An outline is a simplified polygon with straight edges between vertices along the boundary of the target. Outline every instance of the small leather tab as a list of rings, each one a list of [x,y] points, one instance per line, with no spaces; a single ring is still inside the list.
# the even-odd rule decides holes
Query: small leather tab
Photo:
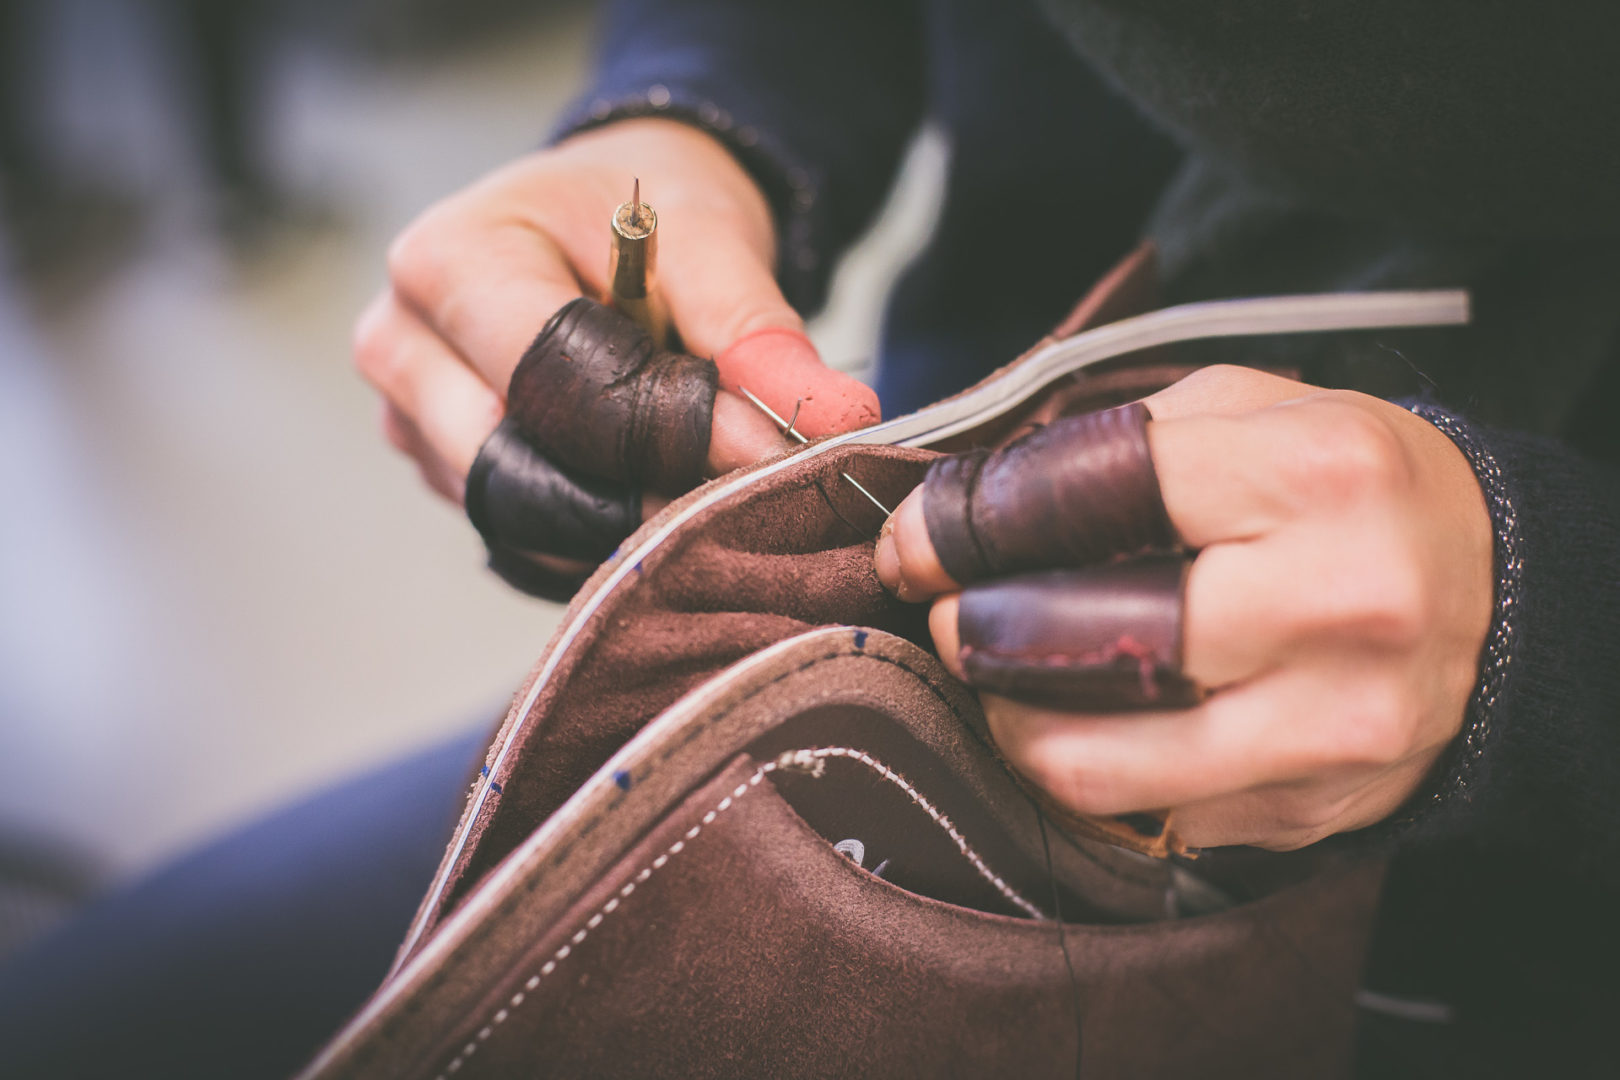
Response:
[[[666,494],[679,495],[701,482],[709,445],[718,378],[714,362],[658,349],[648,334],[627,316],[583,297],[567,304],[552,317],[519,362],[508,389],[508,414],[543,453],[568,469],[622,483],[638,481]]]
[[[1176,539],[1161,495],[1146,436],[1148,409],[1138,401],[1116,408],[1060,419],[979,460],[961,457],[934,465],[925,481],[924,515],[931,541],[947,573],[960,584],[1011,573],[1083,565],[1115,556],[1175,547]]]
[[[1180,556],[1151,556],[1079,569],[1028,574],[967,588],[961,595],[958,616],[962,667],[976,689],[1049,708],[1085,712],[1178,708],[1195,704],[1203,697],[1201,689],[1181,672],[1184,583],[1191,560]]]

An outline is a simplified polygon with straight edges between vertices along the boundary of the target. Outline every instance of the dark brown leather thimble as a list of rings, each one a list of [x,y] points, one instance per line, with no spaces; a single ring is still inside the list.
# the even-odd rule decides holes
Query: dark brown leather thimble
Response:
[[[642,522],[640,489],[573,474],[552,463],[530,445],[509,417],[498,426],[477,454],[466,481],[465,506],[469,518],[489,545],[593,562],[606,558]]]
[[[1164,505],[1146,436],[1148,408],[1138,402],[1107,410],[1060,419],[993,453],[975,452],[935,461],[924,481],[923,510],[928,533],[944,570],[959,584],[1022,571],[1079,566],[1119,555],[1175,547],[1176,538]]]
[[[1202,700],[1202,690],[1181,672],[1185,579],[1192,560],[1181,556],[1153,555],[1072,570],[1026,574],[971,587],[962,592],[958,613],[960,661],[970,683],[978,689],[1033,704],[1072,712],[1186,707]]]
[[[637,482],[669,494],[680,494],[701,482],[709,445],[718,379],[713,361],[658,349],[648,334],[627,316],[583,297],[567,304],[555,314],[522,357],[508,388],[508,414],[546,456],[568,469],[618,482]]]

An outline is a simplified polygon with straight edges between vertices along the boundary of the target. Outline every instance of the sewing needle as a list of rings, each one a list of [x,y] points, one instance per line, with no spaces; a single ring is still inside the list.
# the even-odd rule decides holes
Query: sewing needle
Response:
[[[801,445],[809,442],[808,438],[796,430],[795,426],[798,410],[796,406],[794,420],[785,420],[768,405],[746,388],[738,385],[738,392],[769,417],[779,428],[785,434],[797,441]],[[841,476],[883,513],[887,517],[894,513],[847,472],[840,472]]]

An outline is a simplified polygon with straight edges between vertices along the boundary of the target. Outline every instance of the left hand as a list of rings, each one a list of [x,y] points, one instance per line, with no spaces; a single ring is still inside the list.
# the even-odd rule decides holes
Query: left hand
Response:
[[[1009,762],[1061,804],[1087,816],[1172,810],[1175,834],[1193,848],[1246,844],[1284,851],[1383,820],[1414,795],[1461,728],[1493,607],[1492,527],[1473,471],[1453,442],[1426,421],[1393,404],[1361,394],[1321,389],[1243,368],[1217,367],[1201,371],[1148,398],[1148,443],[1172,526],[1185,546],[1199,551],[1187,579],[1183,628],[1183,672],[1212,692],[1200,705],[1180,710],[1104,714],[1056,711],[983,695],[991,732]],[[958,675],[957,584],[944,572],[929,540],[919,488],[900,505],[879,542],[875,563],[884,585],[906,600],[932,600],[931,631],[940,656]]]

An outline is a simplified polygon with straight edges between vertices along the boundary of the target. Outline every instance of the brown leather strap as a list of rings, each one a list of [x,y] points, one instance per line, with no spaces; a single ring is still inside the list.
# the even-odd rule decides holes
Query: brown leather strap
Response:
[[[1184,582],[1191,559],[1178,556],[1151,556],[1073,570],[1027,574],[967,588],[961,595],[958,617],[961,663],[970,683],[980,690],[1064,711],[1113,711],[1129,709],[1185,707],[1199,702],[1203,692],[1181,672]]]
[[[566,305],[553,316],[524,355],[514,373],[508,391],[508,415],[546,456],[568,469],[622,483],[637,481],[666,494],[680,495],[702,481],[719,378],[713,361],[657,349],[649,335],[625,315],[582,297]]]
[[[1060,419],[991,454],[976,452],[939,460],[930,470],[924,484],[923,511],[929,535],[944,570],[960,585],[1008,573],[1083,565],[1113,556],[1174,547],[1176,539],[1163,503],[1146,436],[1148,410],[1139,401],[1112,409]]]

